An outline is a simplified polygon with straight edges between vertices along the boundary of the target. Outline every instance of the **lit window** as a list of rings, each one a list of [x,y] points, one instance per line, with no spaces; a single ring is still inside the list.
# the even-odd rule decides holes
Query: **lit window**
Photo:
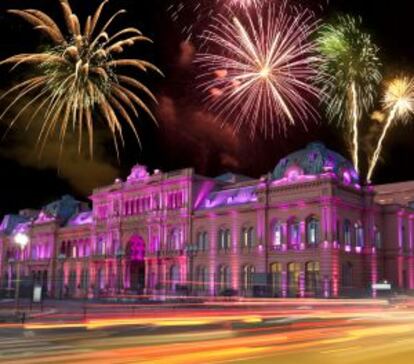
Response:
[[[307,221],[307,243],[310,245],[315,245],[319,243],[319,238],[320,240],[319,233],[320,227],[319,220],[313,217]]]
[[[382,242],[381,233],[378,228],[379,227],[375,226],[374,231],[374,242],[375,246],[377,249],[381,249],[382,245]]]
[[[300,233],[299,222],[295,220],[291,220],[289,223],[289,242],[291,247],[297,247],[300,242]]]
[[[349,220],[345,220],[344,223],[343,227],[344,229],[344,244],[348,246],[350,246],[352,241],[351,232],[351,224]]]
[[[355,224],[355,230],[356,246],[359,247],[363,247],[364,245],[364,233],[363,228],[359,223]]]
[[[228,250],[230,249],[231,239],[231,234],[229,229],[221,229],[219,230],[218,239],[218,246],[219,250]]]
[[[251,228],[243,228],[242,231],[242,247],[247,248],[252,248],[254,244],[254,230],[251,226]]]
[[[282,224],[278,222],[278,223],[275,224],[273,230],[273,246],[276,247],[276,248],[281,246],[283,242],[283,229]]]

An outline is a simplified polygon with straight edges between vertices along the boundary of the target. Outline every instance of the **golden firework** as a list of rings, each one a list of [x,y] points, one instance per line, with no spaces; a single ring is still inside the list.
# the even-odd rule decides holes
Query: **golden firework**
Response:
[[[59,0],[65,20],[65,30],[59,27],[53,19],[43,12],[35,9],[17,10],[9,10],[9,13],[19,16],[34,26],[34,28],[48,37],[52,44],[47,50],[37,53],[27,53],[15,55],[1,62],[0,64],[12,64],[14,69],[23,64],[32,66],[35,75],[21,82],[6,92],[2,97],[17,93],[12,103],[5,109],[0,118],[4,117],[19,101],[28,100],[10,123],[10,129],[25,111],[34,106],[32,117],[28,122],[28,127],[38,115],[42,115],[43,121],[38,138],[38,144],[43,149],[48,138],[57,133],[63,149],[65,137],[70,127],[79,134],[79,152],[81,149],[83,132],[86,128],[89,139],[89,149],[93,157],[93,134],[96,117],[99,112],[108,126],[113,138],[117,153],[119,140],[124,144],[122,118],[130,126],[139,143],[139,137],[133,120],[139,116],[138,109],[144,110],[155,122],[153,114],[138,93],[143,93],[156,103],[154,95],[144,84],[123,72],[127,67],[143,72],[151,70],[161,74],[160,70],[152,64],[144,60],[119,58],[126,48],[134,45],[139,42],[152,42],[134,27],[127,27],[111,35],[109,30],[115,19],[126,11],[120,10],[112,15],[104,24],[100,24],[102,12],[109,0],[103,1],[94,14],[87,17],[83,28],[78,17],[73,12],[68,0]]]

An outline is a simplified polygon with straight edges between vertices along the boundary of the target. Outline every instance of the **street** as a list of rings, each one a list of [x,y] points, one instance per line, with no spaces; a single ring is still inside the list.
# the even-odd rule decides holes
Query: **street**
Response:
[[[82,313],[77,311],[77,306],[64,312],[58,307],[45,309],[44,314],[30,320],[23,325],[6,323],[0,325],[0,362],[14,363],[203,363],[245,362],[264,363],[328,363],[332,364],[369,363],[412,363],[414,355],[414,301],[406,300],[389,304],[385,301],[332,301],[302,300],[297,302],[286,300],[259,301],[246,302],[218,302],[206,304],[144,305],[119,305],[89,304],[86,319],[81,319]]]

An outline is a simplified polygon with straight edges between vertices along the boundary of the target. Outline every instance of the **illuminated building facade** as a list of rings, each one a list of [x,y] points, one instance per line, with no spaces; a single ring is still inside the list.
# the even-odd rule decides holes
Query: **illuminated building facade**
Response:
[[[122,294],[187,294],[204,296],[230,294],[281,297],[328,297],[368,295],[372,284],[388,280],[395,289],[408,290],[414,288],[414,182],[361,188],[358,176],[349,161],[319,143],[312,143],[305,148],[282,159],[272,173],[257,179],[231,174],[210,178],[196,175],[191,168],[164,174],[157,170],[151,175],[144,166],[135,166],[126,181],[116,180],[113,185],[95,190],[91,197],[92,209],[68,196],[46,206],[39,211],[25,210],[16,215],[5,216],[0,227],[0,269],[2,289],[12,291],[15,283],[17,260],[21,262],[21,274],[29,282],[42,284],[49,296],[78,298]],[[19,232],[29,235],[30,243],[20,252],[12,238]]]

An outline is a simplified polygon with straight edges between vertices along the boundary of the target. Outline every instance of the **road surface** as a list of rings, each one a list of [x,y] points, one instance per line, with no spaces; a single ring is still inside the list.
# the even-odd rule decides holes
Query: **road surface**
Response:
[[[24,326],[17,324],[0,324],[0,363],[31,363],[163,363],[167,364],[214,363],[348,364],[414,364],[414,302],[408,300],[400,304],[335,302],[310,300],[296,303],[289,301],[269,301],[245,304],[229,303],[217,303],[213,305],[185,305],[145,307],[136,307],[133,312],[120,306],[90,306],[86,320],[78,318],[74,314],[52,311],[27,322]]]

